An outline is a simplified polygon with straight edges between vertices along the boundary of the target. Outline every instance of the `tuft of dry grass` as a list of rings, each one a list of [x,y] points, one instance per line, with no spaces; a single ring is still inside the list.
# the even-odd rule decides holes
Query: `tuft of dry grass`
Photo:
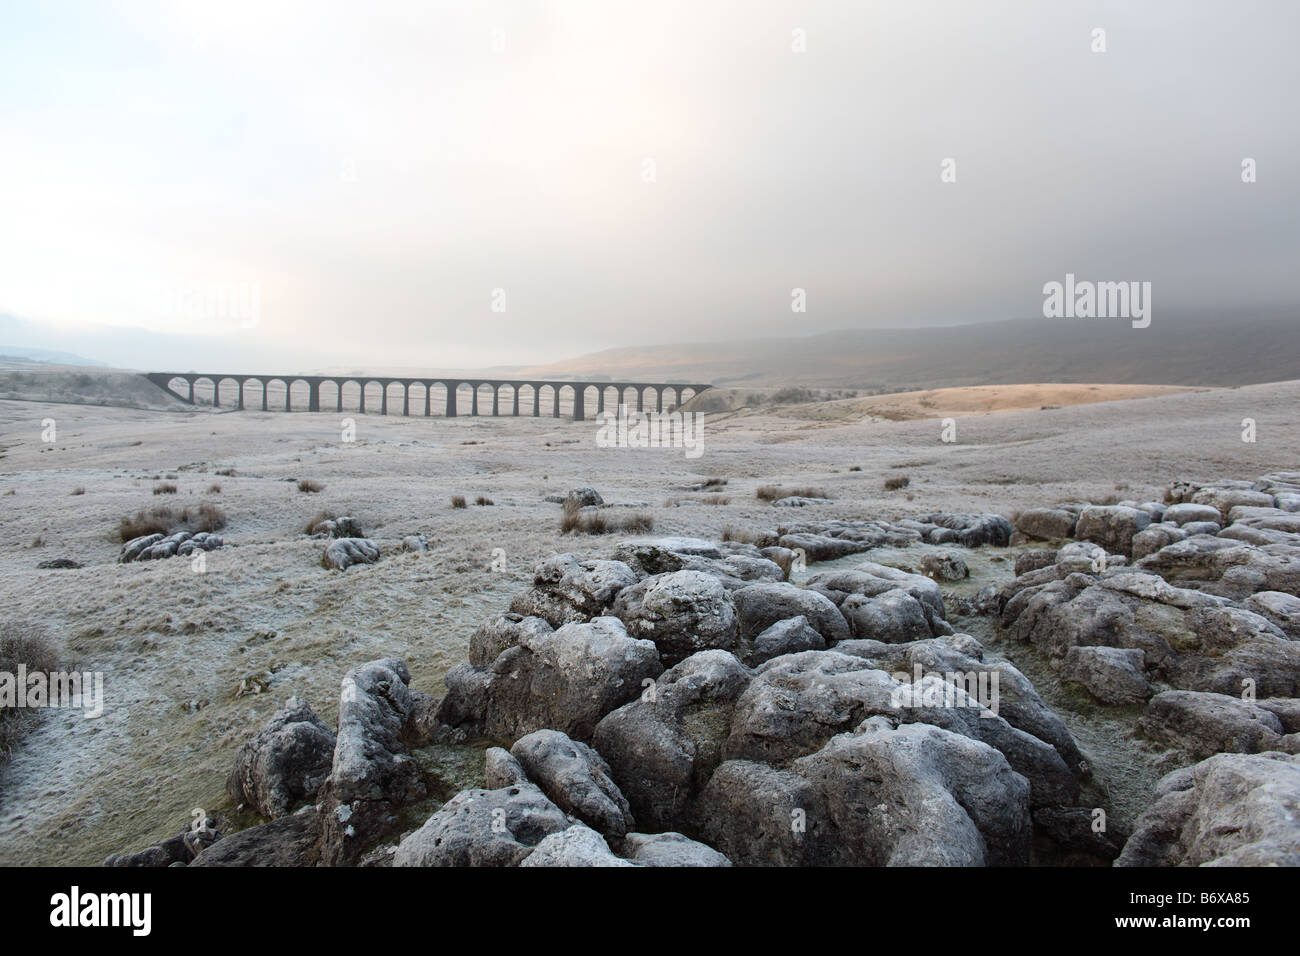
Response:
[[[60,657],[57,646],[44,627],[27,623],[7,622],[0,626],[0,673],[16,674],[21,665],[29,672],[48,672],[58,669]],[[0,704],[0,766],[6,762],[15,744],[30,722],[32,711]]]
[[[565,534],[581,533],[591,535],[600,535],[619,532],[630,533],[645,533],[653,530],[654,524],[653,518],[650,514],[640,513],[611,517],[607,509],[583,511],[576,501],[566,501],[564,505],[560,533]]]
[[[485,496],[481,495],[476,497],[474,504],[477,506],[493,506],[494,504],[493,500]]]
[[[451,507],[455,509],[463,509],[467,507],[467,501],[464,495],[455,495],[451,497]]]
[[[302,478],[297,483],[297,488],[299,492],[306,493],[318,493],[323,490],[324,486],[321,482],[312,479]]]
[[[858,472],[862,471],[862,467],[858,465],[848,467],[848,472]]]
[[[222,486],[218,483],[212,483],[208,489],[208,493],[213,494],[220,494],[222,491]]]
[[[883,486],[885,491],[893,491],[908,487],[911,479],[907,476],[894,476],[885,480]]]
[[[152,490],[154,495],[169,494],[176,494],[178,489],[174,483],[166,482],[162,482],[154,486]]]
[[[216,470],[215,474],[219,476],[230,477],[236,477],[236,472],[234,468],[224,468]]]
[[[118,533],[119,540],[124,543],[138,537],[157,533],[168,535],[181,531],[200,532],[214,532],[226,526],[227,518],[223,510],[215,504],[204,502],[193,508],[187,506],[178,513],[169,507],[161,506],[139,511],[135,516],[120,519]]]
[[[762,485],[756,491],[756,497],[761,500],[772,501],[787,497],[830,498],[824,489],[809,487],[800,487],[790,488],[773,485]]]

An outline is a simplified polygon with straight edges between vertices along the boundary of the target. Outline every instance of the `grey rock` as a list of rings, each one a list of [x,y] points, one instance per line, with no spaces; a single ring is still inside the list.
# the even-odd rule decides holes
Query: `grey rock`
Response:
[[[683,570],[649,577],[621,590],[611,609],[611,614],[622,620],[631,637],[653,641],[664,664],[669,667],[702,650],[717,649],[732,650],[737,644],[737,617],[733,597],[713,576],[695,570]]]
[[[636,583],[638,577],[629,566],[620,561],[595,560],[581,561],[571,554],[559,554],[539,562],[535,569],[533,587],[515,596],[509,610],[524,617],[533,616],[542,618],[555,629],[568,623],[582,622],[604,614],[622,588]]]
[[[322,558],[322,565],[327,568],[342,571],[357,564],[372,564],[378,561],[381,551],[373,541],[362,538],[346,537],[333,540],[325,549]]]
[[[633,827],[634,822],[627,800],[611,778],[609,767],[597,752],[584,743],[573,741],[564,734],[553,730],[539,730],[520,738],[510,751],[528,776],[561,809],[581,820],[606,837],[621,838]]]
[[[1127,555],[1131,554],[1133,537],[1151,524],[1151,517],[1147,512],[1128,507],[1090,505],[1081,512],[1075,528],[1075,537],[1081,540],[1093,542],[1103,547],[1109,552]]]
[[[1277,749],[1285,731],[1277,715],[1253,702],[1222,694],[1184,691],[1167,691],[1152,698],[1138,725],[1140,731],[1150,738],[1181,749],[1197,757],[1207,757],[1219,752],[1253,753]]]
[[[473,789],[459,792],[418,829],[401,840],[393,856],[392,865],[396,867],[440,867],[445,866],[506,867],[519,865],[543,839],[570,827],[574,823],[533,784],[526,783],[493,790]]]
[[[849,627],[839,609],[821,593],[786,582],[770,582],[750,585],[733,593],[740,635],[751,640],[776,622],[799,616],[805,617],[810,625],[830,643],[850,636]]]
[[[615,856],[601,834],[581,824],[575,825],[544,837],[520,863],[521,867],[628,867],[636,864]]]
[[[227,781],[227,790],[236,804],[248,804],[262,816],[272,819],[289,814],[299,802],[312,802],[331,770],[336,740],[334,734],[305,702],[295,697],[273,715],[268,723],[237,750],[233,769]]]
[[[1300,755],[1265,754],[1220,754],[1164,777],[1157,786],[1158,801],[1140,817],[1115,866],[1300,866]]]
[[[728,867],[732,865],[726,856],[704,844],[690,839],[675,831],[655,834],[628,833],[623,842],[621,851],[625,857],[640,866],[661,867]]]
[[[1099,646],[1075,646],[1068,649],[1063,660],[1061,675],[1063,679],[1082,684],[1092,696],[1104,703],[1117,705],[1140,703],[1148,698],[1152,691],[1144,673],[1145,652],[1136,648],[1127,649]]]
[[[1016,520],[1014,529],[1028,539],[1051,540],[1067,538],[1073,536],[1076,520],[1076,515],[1066,510],[1053,508],[1038,508],[1022,511]]]
[[[280,817],[268,823],[235,833],[218,840],[195,856],[188,866],[194,867],[300,867],[316,865],[319,859],[318,848],[321,835],[321,823],[319,815],[314,808],[307,808],[300,812]]]
[[[338,732],[331,770],[319,794],[322,826],[322,860],[328,865],[351,864],[378,838],[398,824],[398,809],[426,795],[426,786],[418,766],[409,753],[404,738],[410,735],[409,725],[416,703],[408,685],[409,673],[404,662],[393,658],[369,662],[348,672],[343,681],[340,698]]]
[[[808,622],[807,618],[802,615],[774,623],[754,638],[750,664],[757,664],[782,655],[810,650],[821,650],[826,648],[825,640]]]
[[[504,651],[522,643],[529,637],[537,638],[550,633],[554,630],[549,623],[539,617],[527,617],[514,613],[508,613],[486,621],[471,635],[469,647],[469,664],[475,667],[487,667]]]
[[[557,729],[577,740],[588,740],[601,717],[638,696],[663,670],[653,642],[631,638],[618,617],[598,617],[587,623],[569,623],[550,633],[524,634],[520,644],[504,650],[487,669],[463,665],[449,671],[445,679],[449,690],[440,707],[439,719],[445,724],[511,742],[538,729]]]
[[[663,674],[648,692],[604,717],[597,726],[591,743],[610,766],[612,777],[629,802],[634,817],[643,828],[662,830],[690,828],[690,809],[696,794],[722,759],[722,747],[728,735],[733,704],[750,679],[750,672],[732,654],[717,649],[693,655]]]
[[[506,749],[492,746],[485,751],[485,784],[487,789],[494,790],[530,782],[527,774],[520,762]]]
[[[969,576],[969,570],[965,560],[959,552],[950,549],[928,552],[922,557],[921,564],[922,571],[928,576],[936,580],[947,581],[954,581],[961,580]]]
[[[1042,568],[1051,566],[1056,563],[1058,552],[1053,550],[1034,549],[1021,552],[1016,556],[1014,568],[1014,572],[1017,577]]]

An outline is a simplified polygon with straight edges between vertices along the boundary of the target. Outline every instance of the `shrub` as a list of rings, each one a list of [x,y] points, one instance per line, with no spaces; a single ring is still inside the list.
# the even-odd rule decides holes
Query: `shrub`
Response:
[[[168,494],[176,494],[178,489],[175,484],[168,482],[164,482],[153,486],[153,495]]]
[[[455,495],[451,497],[451,506],[455,509],[463,509],[467,507],[467,502],[465,496],[461,495]]]
[[[491,498],[481,495],[476,498],[474,504],[477,506],[492,506],[494,503]]]
[[[644,513],[638,513],[611,518],[606,509],[583,511],[576,501],[565,501],[560,530],[561,534],[580,533],[592,535],[600,535],[616,532],[644,533],[653,529],[654,525],[653,517]]]
[[[123,518],[119,521],[118,537],[124,543],[138,537],[157,533],[168,535],[183,531],[196,532],[214,532],[226,526],[228,520],[223,510],[215,504],[204,502],[195,507],[186,507],[178,513],[168,507],[162,506],[140,511],[133,517]]]
[[[772,501],[787,497],[829,498],[829,496],[823,489],[808,487],[789,488],[772,485],[759,486],[756,492],[756,497],[761,500]]]
[[[0,672],[16,674],[20,665],[25,666],[28,672],[48,672],[59,668],[59,655],[56,645],[43,627],[24,623],[6,623],[0,626]],[[0,766],[6,762],[15,743],[24,731],[32,715],[32,711],[0,704]]]
[[[303,478],[297,482],[297,488],[300,492],[307,493],[318,493],[323,490],[324,485],[316,480]]]
[[[907,476],[896,476],[885,479],[884,486],[885,491],[893,491],[908,487],[911,479]]]

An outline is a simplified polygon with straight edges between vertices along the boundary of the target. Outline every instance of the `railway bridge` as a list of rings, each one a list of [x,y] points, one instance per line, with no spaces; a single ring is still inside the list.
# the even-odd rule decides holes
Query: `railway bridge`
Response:
[[[390,414],[390,406],[400,401],[401,415],[421,414],[431,416],[439,405],[446,417],[487,414],[518,416],[531,405],[531,417],[540,417],[545,393],[551,416],[561,418],[561,399],[563,395],[575,421],[582,421],[593,397],[597,415],[609,406],[634,405],[637,411],[646,411],[647,401],[653,401],[654,411],[663,412],[667,393],[671,409],[712,387],[707,384],[478,379],[362,376],[263,375],[230,373],[158,372],[145,374],[145,378],[174,397],[191,404],[197,404],[196,387],[202,397],[210,391],[212,406],[222,408],[222,391],[225,387],[230,407],[242,410],[259,401],[261,411],[271,410],[270,392],[283,393],[283,411],[301,410],[319,412],[334,403],[338,412],[344,411],[344,389],[351,385],[359,396],[357,411],[366,413],[367,389],[378,386],[378,414]],[[299,407],[295,408],[295,390]]]

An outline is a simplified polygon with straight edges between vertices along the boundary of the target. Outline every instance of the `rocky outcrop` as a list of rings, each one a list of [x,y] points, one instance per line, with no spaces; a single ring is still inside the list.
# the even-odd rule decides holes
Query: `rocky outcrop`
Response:
[[[733,593],[740,636],[751,640],[777,622],[800,616],[829,643],[850,637],[849,627],[839,609],[822,593],[786,582],[757,583],[738,590]]]
[[[362,564],[373,564],[379,560],[380,550],[374,542],[367,538],[345,537],[335,539],[326,547],[322,557],[322,566],[328,569],[343,571],[352,566]]]
[[[1143,733],[1150,738],[1180,749],[1198,758],[1208,757],[1216,753],[1256,753],[1273,750],[1300,753],[1300,734],[1287,735],[1283,722],[1276,713],[1256,702],[1220,694],[1183,691],[1168,691],[1158,695],[1151,700],[1138,726]]]
[[[1300,756],[1272,752],[1264,754],[1220,754],[1165,776],[1157,786],[1157,802],[1141,816],[1116,866],[1300,866]]]
[[[546,837],[570,828],[574,821],[552,802],[531,782],[493,790],[471,789],[457,794],[415,831],[401,840],[393,856],[392,865],[397,867],[448,866],[502,867],[519,865]]]
[[[701,796],[699,816],[704,839],[739,864],[751,865],[1024,865],[1028,860],[1031,832],[1028,784],[993,747],[924,723],[894,726],[884,716],[868,719],[852,732],[835,736],[825,747],[782,770],[755,761],[731,760],[719,767]]]
[[[181,531],[170,535],[157,533],[134,538],[123,544],[118,559],[119,563],[164,559],[169,557],[190,555],[196,551],[213,551],[223,546],[223,540],[221,536],[207,532],[192,533],[187,531]]]
[[[609,767],[597,752],[585,744],[571,740],[565,734],[552,730],[539,730],[519,739],[510,750],[528,779],[535,782],[554,803],[567,813],[579,819],[607,838],[621,839],[633,828],[634,823],[627,800],[611,778]]]
[[[448,692],[438,711],[438,721],[461,731],[511,741],[537,730],[558,729],[576,740],[588,741],[598,721],[606,714],[638,696],[664,670],[653,642],[631,638],[617,617],[597,617],[586,623],[569,623],[552,632],[522,634],[520,644],[505,649],[486,669],[460,664],[445,676]]]
[[[241,745],[236,753],[234,768],[227,781],[227,790],[236,804],[247,804],[262,816],[271,819],[287,815],[299,804],[313,801],[332,768],[336,739],[334,734],[304,701],[292,697],[257,734]]]
[[[1063,679],[1081,684],[1094,697],[1104,703],[1117,705],[1142,703],[1151,695],[1152,691],[1144,672],[1146,654],[1140,648],[1127,649],[1099,646],[1069,647],[1062,662],[1061,675]]]
[[[648,577],[621,590],[611,609],[611,614],[622,620],[630,637],[649,640],[654,643],[665,666],[671,666],[701,650],[715,649],[733,650],[737,643],[737,614],[732,595],[716,578],[701,571],[683,570]]]
[[[417,699],[408,686],[410,678],[404,661],[394,659],[376,660],[349,671],[342,682],[337,739],[330,772],[321,790],[319,804],[322,832],[321,858],[326,865],[352,864],[374,841],[397,825],[399,808],[426,795],[426,783],[406,743],[413,734],[412,724],[417,712]]]
[[[750,672],[731,653],[715,649],[696,654],[664,673],[648,692],[604,717],[597,726],[591,741],[611,768],[612,777],[627,798],[638,825],[655,830],[691,830],[690,810],[695,796],[721,761],[723,745],[728,735],[734,703],[750,679]]]
[[[620,561],[594,560],[580,561],[571,554],[560,554],[539,562],[535,569],[533,587],[517,595],[511,602],[510,611],[525,617],[539,617],[556,629],[573,622],[584,622],[593,617],[605,614],[622,588],[637,583],[638,577],[628,565]]]

